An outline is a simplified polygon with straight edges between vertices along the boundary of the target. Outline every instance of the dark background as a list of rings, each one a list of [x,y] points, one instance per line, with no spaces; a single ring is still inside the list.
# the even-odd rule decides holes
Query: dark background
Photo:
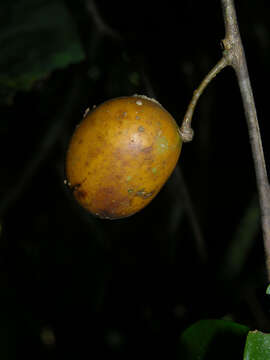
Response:
[[[160,193],[147,208],[129,218],[112,221],[96,219],[79,207],[64,184],[64,170],[65,154],[71,134],[87,108],[114,97],[137,93],[153,96],[171,113],[180,125],[193,91],[221,56],[220,40],[225,36],[220,1],[182,1],[177,9],[175,1],[158,2],[154,1],[135,2],[119,1],[46,1],[19,0],[11,2],[2,1],[0,6],[2,30],[0,45],[5,51],[0,52],[0,151],[1,155],[0,202],[1,287],[0,359],[26,358],[31,359],[89,358],[112,357],[133,359],[143,356],[177,358],[177,343],[182,330],[195,321],[204,318],[227,318],[269,332],[268,301],[265,296],[266,276],[254,171],[246,124],[237,82],[232,69],[226,67],[209,86],[201,98],[194,114],[193,125],[195,136],[192,143],[184,145],[178,166]],[[270,29],[268,1],[236,1],[240,28],[256,102],[267,163],[270,155],[270,149],[267,134],[269,130],[269,91]],[[36,31],[34,22],[28,24],[28,32],[21,31],[19,26],[29,13],[37,11],[48,27],[54,16],[53,7],[43,12],[43,6],[59,3],[69,20],[61,27],[74,37],[83,55],[75,61],[68,61],[65,66],[44,66],[52,60],[51,53],[58,51],[57,30],[44,32],[41,37]],[[31,73],[37,63],[43,64],[43,73],[27,80],[14,81],[23,73]],[[20,47],[14,48],[11,56],[9,51],[20,36]],[[63,21],[61,10],[55,23]]]

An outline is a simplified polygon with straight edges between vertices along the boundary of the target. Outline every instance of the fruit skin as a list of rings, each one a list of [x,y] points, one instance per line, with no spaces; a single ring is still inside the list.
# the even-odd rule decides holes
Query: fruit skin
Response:
[[[143,96],[136,95],[128,97],[121,97],[109,100],[86,113],[82,121],[77,127],[72,137],[68,148],[66,160],[66,182],[73,191],[74,196],[81,205],[93,214],[101,218],[116,219],[127,217],[137,212],[143,208],[155,197],[170,175],[175,167],[181,151],[182,141],[178,127],[173,117],[156,101]]]

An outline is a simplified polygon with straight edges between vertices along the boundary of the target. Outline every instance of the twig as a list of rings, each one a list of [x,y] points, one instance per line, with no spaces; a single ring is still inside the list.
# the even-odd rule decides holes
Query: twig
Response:
[[[207,251],[204,236],[203,238],[203,233],[195,212],[193,203],[182,171],[180,166],[176,166],[175,173],[181,186],[181,194],[183,199],[183,203],[186,213],[189,222],[191,227],[195,241],[197,253],[202,264],[205,264],[207,261]]]
[[[270,280],[270,192],[261,138],[254,99],[249,77],[245,55],[239,31],[235,9],[233,0],[221,0],[222,7],[225,26],[225,38],[223,41],[224,49],[224,56],[229,64],[233,67],[236,73],[241,94],[248,127],[249,134],[255,168],[261,213],[261,217],[266,259],[266,265],[268,276],[268,280]]]

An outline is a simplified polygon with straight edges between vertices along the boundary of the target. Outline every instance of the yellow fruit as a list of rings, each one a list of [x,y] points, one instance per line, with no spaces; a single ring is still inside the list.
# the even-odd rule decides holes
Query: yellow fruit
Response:
[[[130,216],[143,208],[155,197],[174,169],[181,151],[182,141],[177,124],[171,115],[156,101],[143,96],[134,95],[129,97],[122,97],[109,100],[90,111],[86,113],[83,120],[77,127],[73,135],[67,152],[66,169],[67,183],[73,191],[75,197],[82,206],[93,214],[101,218],[114,219]]]

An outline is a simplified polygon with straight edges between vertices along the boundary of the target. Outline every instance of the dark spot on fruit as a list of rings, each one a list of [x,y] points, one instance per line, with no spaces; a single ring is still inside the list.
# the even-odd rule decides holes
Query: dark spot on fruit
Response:
[[[151,146],[143,148],[141,151],[144,153],[148,153],[152,151],[153,150],[153,146],[151,144]]]
[[[138,191],[137,190],[136,195],[143,198],[144,199],[146,199],[152,197],[155,192],[154,190],[150,192],[147,192],[143,189],[142,189]]]
[[[81,185],[88,179],[84,178],[81,183],[79,183],[72,185],[71,184],[69,185],[72,192],[76,192],[74,191],[78,192],[81,186]]]
[[[83,190],[77,189],[76,190],[75,196],[80,199],[85,199],[87,196],[87,192]]]

